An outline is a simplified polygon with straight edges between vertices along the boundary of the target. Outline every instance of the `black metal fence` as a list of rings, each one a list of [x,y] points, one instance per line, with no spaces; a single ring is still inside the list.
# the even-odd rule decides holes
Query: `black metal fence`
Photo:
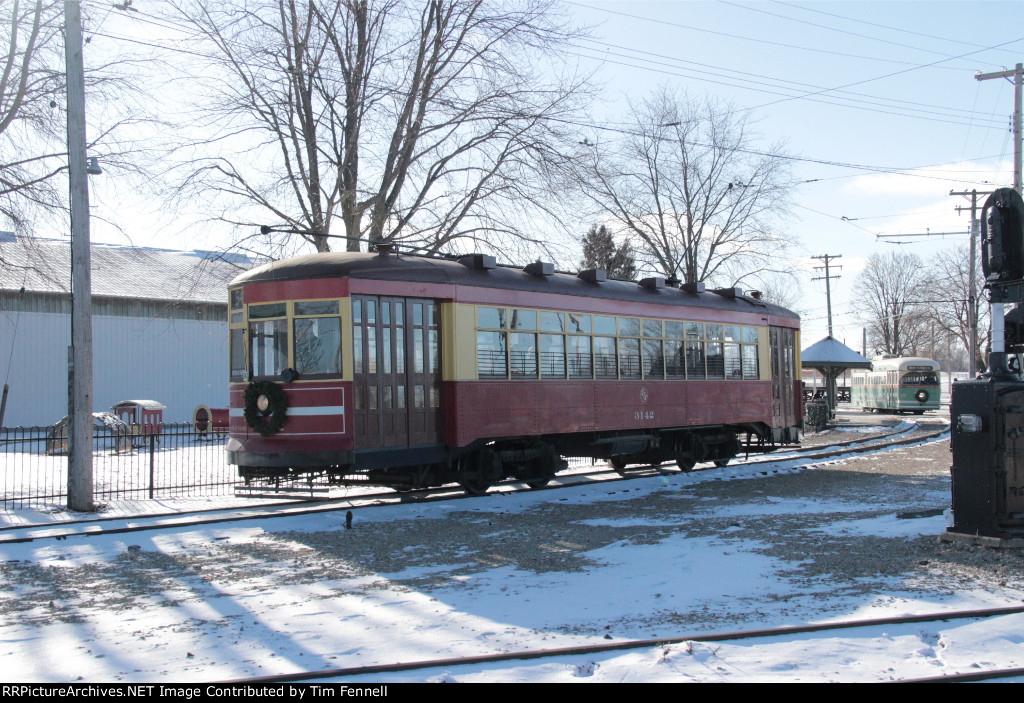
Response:
[[[93,487],[95,501],[195,496],[223,495],[232,493],[237,480],[236,469],[225,462],[226,435],[196,432],[190,423],[164,425],[157,434],[136,434],[114,427],[95,427],[93,443],[94,461]],[[0,428],[0,508],[11,509],[30,507],[38,509],[64,508],[67,501],[68,463],[65,430],[61,425],[47,427],[15,428]]]
[[[227,434],[196,432],[191,423],[163,424],[159,434],[138,434],[117,426],[94,426],[93,453],[93,493],[95,501],[150,499],[233,495],[241,486],[236,467],[227,464],[225,454]],[[66,428],[62,425],[24,428],[0,428],[0,509],[64,510],[67,504],[68,465]],[[305,476],[293,482],[304,491],[328,491],[329,485],[324,477],[311,481]],[[265,497],[273,497],[290,489],[289,481],[271,489],[253,490]],[[591,458],[567,457],[570,467],[580,469],[595,463]]]

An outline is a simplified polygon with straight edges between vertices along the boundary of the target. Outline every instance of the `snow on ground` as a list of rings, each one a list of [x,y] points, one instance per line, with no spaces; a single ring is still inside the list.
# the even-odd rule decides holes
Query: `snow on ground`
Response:
[[[344,512],[0,545],[0,680],[7,682],[107,681],[191,682],[633,639],[682,636],[750,628],[1021,604],[1024,599],[1024,570],[1016,554],[991,554],[935,540],[948,524],[948,514],[901,520],[902,511],[948,506],[948,444],[940,442],[777,475],[729,469],[436,503],[357,508],[353,530],[344,530]],[[956,621],[716,643],[691,642],[619,653],[353,677],[346,681],[870,681],[1024,665],[1024,614],[984,622]]]

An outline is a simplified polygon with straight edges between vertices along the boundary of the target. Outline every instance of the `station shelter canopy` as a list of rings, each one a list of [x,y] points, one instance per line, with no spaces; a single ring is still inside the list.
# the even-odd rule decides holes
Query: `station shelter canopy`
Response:
[[[871,361],[830,336],[827,336],[801,352],[801,367],[817,370],[825,379],[827,391],[830,414],[834,413],[837,401],[836,394],[836,379],[845,371],[849,369],[872,369]]]

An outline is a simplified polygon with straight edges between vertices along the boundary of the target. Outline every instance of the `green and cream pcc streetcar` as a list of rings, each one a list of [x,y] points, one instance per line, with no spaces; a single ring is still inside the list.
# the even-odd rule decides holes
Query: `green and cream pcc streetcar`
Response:
[[[864,411],[922,414],[926,411],[940,409],[939,364],[934,360],[918,357],[895,357],[888,354],[872,358],[872,371],[855,371],[852,377],[851,402],[854,407],[860,406]]]

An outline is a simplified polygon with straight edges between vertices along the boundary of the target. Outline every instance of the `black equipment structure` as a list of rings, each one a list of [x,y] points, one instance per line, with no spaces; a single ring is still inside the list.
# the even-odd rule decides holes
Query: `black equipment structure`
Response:
[[[1024,341],[1024,318],[1016,310],[1002,319],[1002,303],[1024,303],[1024,201],[1014,188],[1000,188],[990,195],[983,208],[981,237],[983,269],[993,308],[993,318],[1000,317],[993,326],[994,350],[989,357],[989,371],[974,379],[953,384],[951,405],[952,497],[953,524],[942,537],[948,541],[963,541],[1001,547],[1024,547],[1024,386],[1014,352],[1019,352]]]

